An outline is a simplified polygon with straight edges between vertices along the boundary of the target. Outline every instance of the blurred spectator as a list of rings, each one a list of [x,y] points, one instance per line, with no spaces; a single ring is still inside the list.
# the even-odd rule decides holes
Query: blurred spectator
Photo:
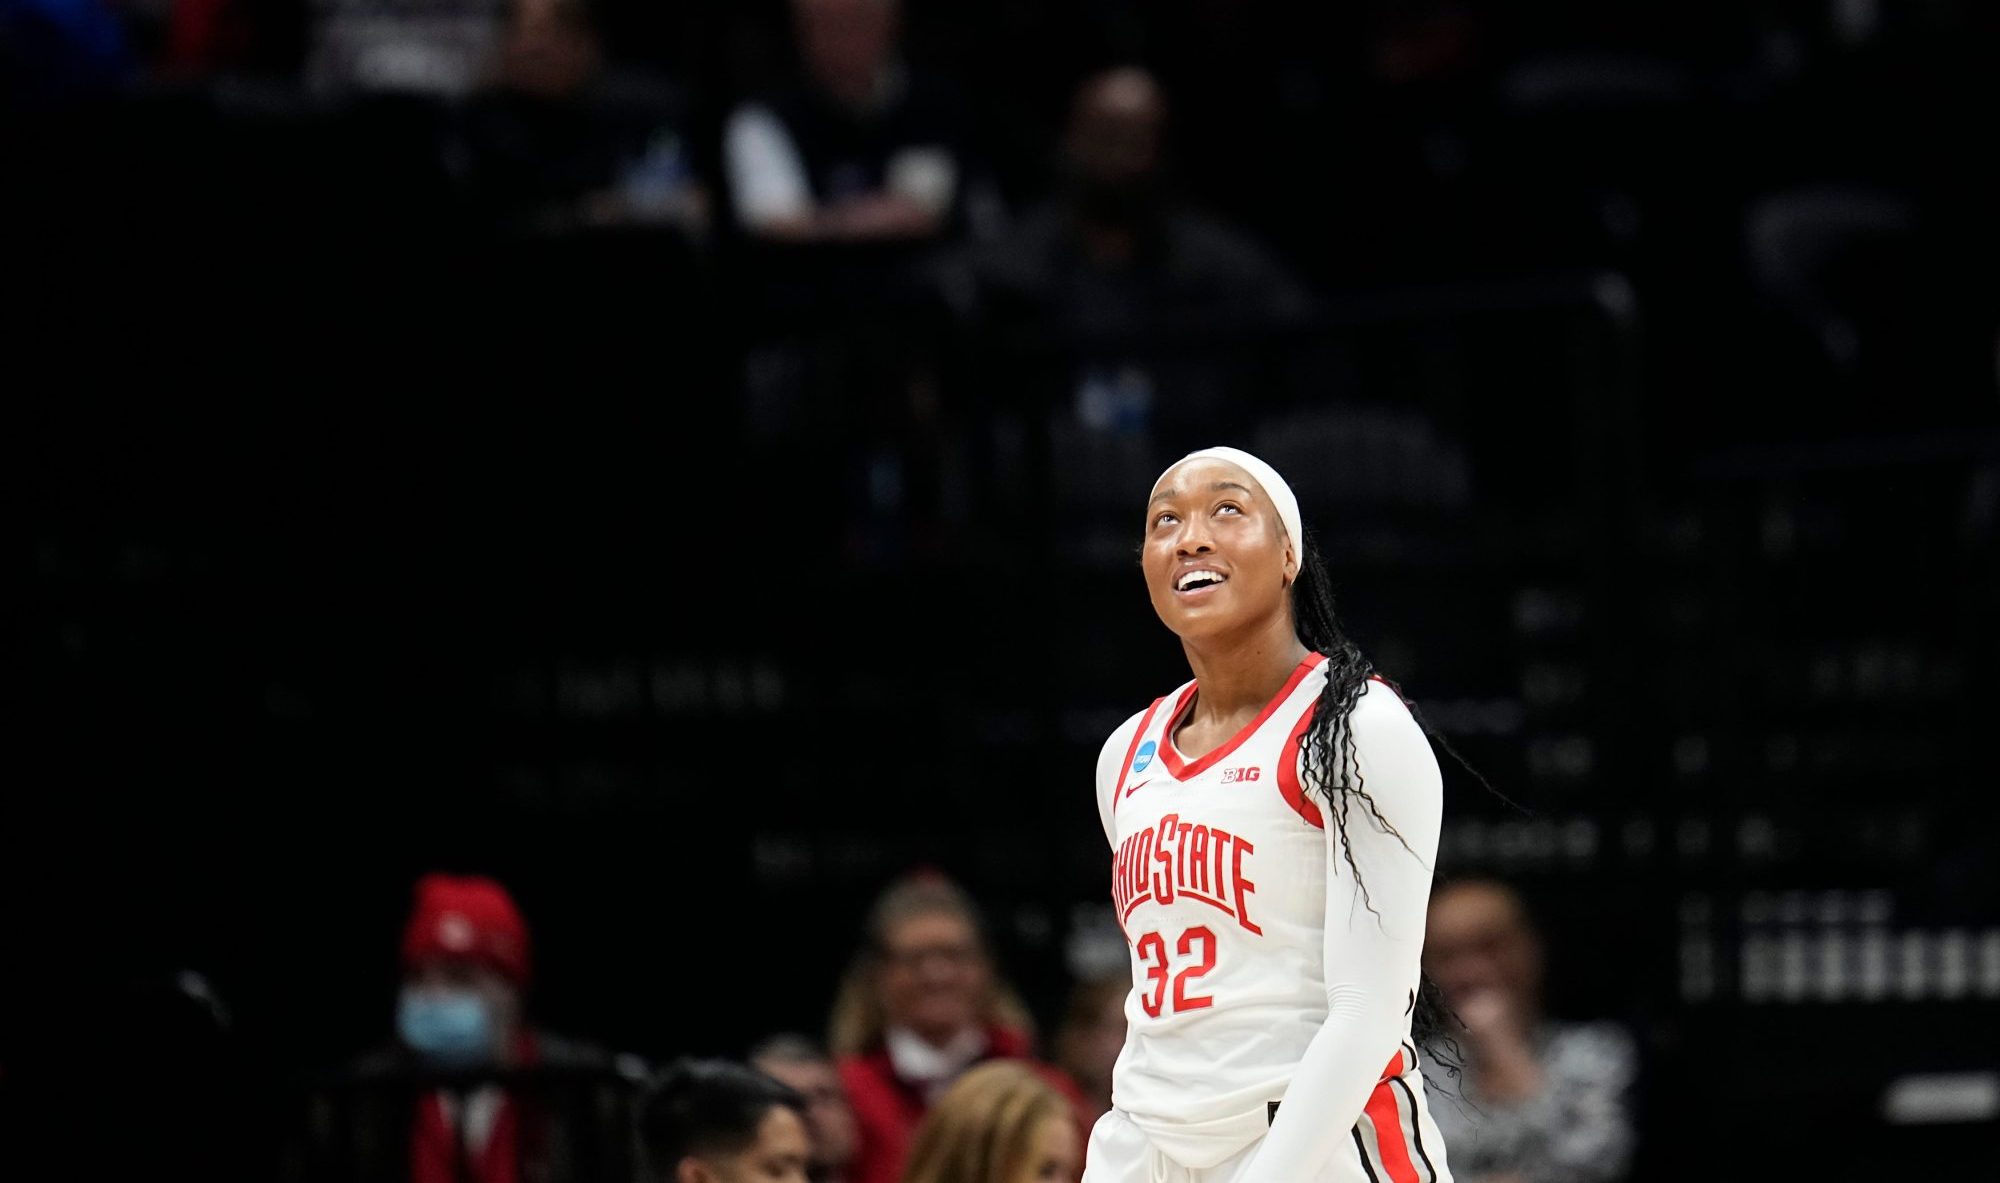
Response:
[[[1112,1071],[1123,1045],[1127,1024],[1124,1007],[1133,986],[1128,972],[1121,972],[1078,982],[1071,992],[1064,1020],[1053,1041],[1055,1063],[1078,1084],[1086,1100],[1085,1116],[1092,1122],[1110,1108]]]
[[[806,1183],[810,1147],[803,1100],[793,1090],[747,1067],[723,1060],[697,1060],[678,1063],[666,1072],[648,1100],[643,1125],[651,1181],[665,1183]]]
[[[1159,427],[1171,443],[1207,437],[1218,417],[1234,413],[1243,388],[1269,385],[1246,376],[1243,339],[1294,325],[1312,309],[1307,293],[1273,257],[1244,234],[1187,207],[1175,197],[1166,165],[1167,102],[1153,76],[1139,68],[1119,68],[1092,77],[1077,92],[1063,140],[1060,193],[1028,213],[1010,234],[967,255],[968,272],[947,285],[971,320],[1051,350],[1060,363],[1052,372],[1005,379],[1003,398],[1074,405],[1076,419],[1093,430],[1127,432]]]
[[[803,485],[828,486],[864,503],[842,548],[885,562],[932,544],[926,524],[953,492],[949,487],[948,408],[939,396],[943,305],[931,261],[939,242],[990,236],[1001,219],[998,190],[972,140],[973,121],[957,86],[903,57],[901,0],[786,0],[798,72],[794,80],[747,99],[727,116],[720,145],[732,236],[754,248],[737,253],[724,290],[746,299],[744,322],[758,337],[746,359],[744,404],[757,434],[785,452],[779,463]]]
[[[1460,1097],[1443,1096],[1433,1107],[1456,1176],[1467,1183],[1603,1183],[1624,1178],[1632,1158],[1634,1131],[1631,1091],[1637,1074],[1637,1050],[1628,1032],[1610,1023],[1567,1024],[1550,1021],[1542,1014],[1543,949],[1519,895],[1493,880],[1463,879],[1443,887],[1434,894],[1428,924],[1424,964],[1461,1023],[1465,1065]]]
[[[583,0],[512,0],[504,33],[484,85],[461,114],[450,161],[474,204],[494,227],[517,232],[557,232],[587,227],[664,223],[697,235],[705,226],[707,199],[693,172],[677,94],[662,81],[636,72],[608,68],[596,23]]]
[[[931,1105],[964,1071],[988,1059],[1026,1059],[1032,1052],[1031,1022],[1016,996],[996,976],[974,905],[961,889],[940,875],[921,872],[892,885],[877,902],[868,920],[868,942],[845,978],[832,1016],[830,1042],[857,1118],[860,1137],[853,1172],[854,1183],[896,1183],[916,1130]],[[1033,1069],[1068,1098],[1079,1114],[1086,1104],[1073,1081],[1055,1068],[1037,1064]]]
[[[739,106],[726,121],[724,151],[735,217],[745,232],[770,241],[908,241],[935,238],[966,210],[971,168],[958,103],[942,84],[910,68],[900,55],[900,0],[791,0],[794,36],[805,77],[803,85]]]
[[[1301,315],[1309,308],[1306,294],[1272,256],[1236,230],[1188,209],[1176,199],[1166,169],[1167,101],[1159,85],[1147,71],[1127,67],[1104,72],[1086,81],[1076,95],[1062,144],[1063,181],[1059,195],[1029,213],[1014,233],[977,256],[982,291],[1000,315],[1089,335],[1110,336],[1147,328],[1208,327],[1219,319],[1259,323]]]
[[[1027,1066],[1017,1062],[995,1062],[968,1071],[939,1100],[918,1131],[901,1183],[1077,1183],[1081,1173],[1084,1144],[1067,1099]]]
[[[391,0],[316,0],[305,75],[309,87],[327,94],[392,93],[455,100],[473,90],[483,65],[502,36],[508,0],[425,0],[420,4]]]
[[[837,1069],[830,1056],[818,1043],[799,1035],[781,1034],[762,1041],[749,1055],[750,1065],[797,1092],[803,1098],[812,1147],[808,1176],[815,1183],[846,1183],[857,1145],[856,1120]]]
[[[536,1029],[526,1019],[525,996],[531,980],[530,935],[516,903],[502,885],[488,878],[429,874],[420,880],[401,944],[402,984],[396,1008],[396,1043],[360,1059],[339,1087],[321,1098],[303,1171],[308,1177],[399,1178],[418,1183],[513,1183],[610,1173],[621,1160],[629,1167],[633,1116],[628,1110],[644,1071],[634,1061]]]

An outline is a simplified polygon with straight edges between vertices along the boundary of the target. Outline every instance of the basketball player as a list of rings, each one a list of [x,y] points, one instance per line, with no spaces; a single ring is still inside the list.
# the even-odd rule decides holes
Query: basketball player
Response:
[[[1441,817],[1441,773],[1421,727],[1336,624],[1326,573],[1302,532],[1295,496],[1273,468],[1237,449],[1212,448],[1183,457],[1157,480],[1146,509],[1141,565],[1155,612],[1180,639],[1195,678],[1125,722],[1106,741],[1097,765],[1098,811],[1113,854],[1114,901],[1130,945],[1133,987],[1126,1003],[1128,1032],[1113,1074],[1113,1108],[1096,1123],[1087,1148],[1085,1183],[1450,1183],[1443,1145],[1428,1111],[1413,1038],[1427,902]]]

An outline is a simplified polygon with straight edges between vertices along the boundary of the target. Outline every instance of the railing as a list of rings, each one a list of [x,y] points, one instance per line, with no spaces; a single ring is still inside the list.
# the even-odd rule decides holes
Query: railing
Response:
[[[446,1073],[395,1061],[297,1082],[297,1121],[286,1140],[286,1178],[293,1183],[373,1183],[412,1179],[414,1162],[423,1161],[445,1178],[471,1183],[495,1177],[496,1170],[521,1183],[635,1183],[643,1177],[639,1119],[648,1080],[642,1067],[614,1063]],[[496,1160],[504,1155],[513,1161],[502,1168]]]

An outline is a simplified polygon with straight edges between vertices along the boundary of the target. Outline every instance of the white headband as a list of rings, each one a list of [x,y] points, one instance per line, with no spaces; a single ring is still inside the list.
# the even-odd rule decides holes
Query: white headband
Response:
[[[1170,465],[1167,471],[1194,459],[1215,459],[1236,465],[1255,479],[1273,503],[1293,547],[1295,561],[1302,570],[1304,536],[1296,497],[1289,485],[1270,465],[1250,453],[1232,447],[1211,447],[1192,452]]]

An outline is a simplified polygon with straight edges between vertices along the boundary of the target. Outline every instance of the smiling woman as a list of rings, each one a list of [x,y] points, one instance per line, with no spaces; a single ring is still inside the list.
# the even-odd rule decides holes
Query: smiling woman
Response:
[[[1395,689],[1379,677],[1338,626],[1326,573],[1303,530],[1295,497],[1277,471],[1247,452],[1217,447],[1186,456],[1158,478],[1147,504],[1141,563],[1154,611],[1181,642],[1194,678],[1121,725],[1103,745],[1096,771],[1100,818],[1113,855],[1113,896],[1132,951],[1127,1037],[1113,1076],[1113,1105],[1089,1138],[1085,1183],[1437,1183],[1450,1180],[1441,1139],[1429,1114],[1417,1052],[1430,1023],[1430,1002],[1418,1000],[1425,915],[1441,819],[1441,773],[1423,732]]]
[[[869,914],[867,943],[851,966],[834,1008],[828,1037],[857,1120],[858,1141],[851,1173],[852,1183],[896,1183],[921,1121],[942,1095],[973,1067],[995,1059],[1020,1060],[1072,1106],[1072,1122],[1081,1127],[1082,1094],[1063,1072],[1033,1059],[1032,1026],[1027,1011],[996,972],[976,907],[964,890],[935,872],[918,872],[888,887]]]

